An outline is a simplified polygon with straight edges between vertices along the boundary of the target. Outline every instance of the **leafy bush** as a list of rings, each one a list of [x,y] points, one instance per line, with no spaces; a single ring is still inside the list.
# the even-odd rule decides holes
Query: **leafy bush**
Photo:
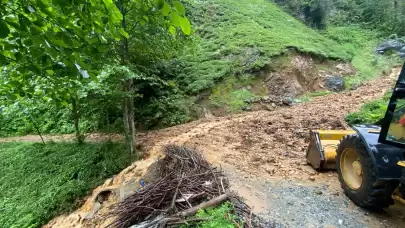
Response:
[[[89,144],[79,145],[75,143],[50,143],[45,145],[32,143],[0,143],[0,191],[2,195],[0,202],[1,213],[0,220],[0,226],[20,228],[29,227],[39,227],[53,217],[62,213],[69,212],[80,204],[79,198],[88,194],[91,189],[103,183],[104,179],[118,172],[130,164],[131,160],[123,145],[111,143],[101,144]]]
[[[185,228],[189,227],[208,228],[215,228],[219,227],[224,228],[234,228],[237,218],[235,214],[233,214],[234,206],[230,202],[226,202],[216,207],[198,211],[198,213],[193,217],[197,218],[206,219],[206,220],[196,225],[183,225],[180,227]],[[243,227],[243,224],[240,224],[236,223],[240,226],[238,227]]]
[[[194,105],[194,99],[181,94],[174,93],[155,97],[148,101],[145,105],[138,108],[136,112],[137,114],[136,118],[138,123],[141,128],[149,129],[165,127],[181,124],[192,120],[192,113]]]
[[[234,113],[241,112],[246,106],[245,100],[255,99],[257,96],[245,88],[256,83],[254,82],[261,79],[255,78],[251,75],[244,75],[240,77],[230,77],[226,78],[223,82],[219,83],[212,89],[212,93],[210,96],[210,105],[215,108],[223,107],[230,113]]]
[[[391,92],[387,92],[384,96],[383,98],[368,102],[363,105],[358,112],[353,112],[345,116],[345,120],[350,124],[377,124],[380,120],[384,118],[389,100],[392,94]]]

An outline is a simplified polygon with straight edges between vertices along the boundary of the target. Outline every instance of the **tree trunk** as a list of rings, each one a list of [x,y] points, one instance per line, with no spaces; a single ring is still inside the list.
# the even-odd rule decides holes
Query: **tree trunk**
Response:
[[[32,117],[31,120],[31,121],[35,128],[42,141],[43,144],[45,144],[45,142],[43,138],[42,134],[38,126],[33,119]]]
[[[79,114],[78,106],[76,98],[73,98],[72,101],[72,111],[74,122],[75,131],[76,135],[76,138],[79,144],[83,143],[84,139],[80,131],[79,124],[80,115]]]
[[[128,79],[124,81],[123,89],[126,94],[124,98],[123,106],[124,112],[124,125],[126,137],[127,137],[129,142],[131,155],[135,155],[136,132],[134,120],[135,116],[134,111],[134,99],[129,95],[132,95],[134,91],[133,90],[133,79]],[[128,39],[124,37],[121,42],[120,46],[121,52],[120,54],[121,58],[121,64],[128,65],[130,61]],[[126,10],[122,0],[117,0],[116,3],[117,7],[120,11],[123,16],[123,19],[121,23],[124,30],[126,30],[127,25],[126,24]]]
[[[129,120],[129,124],[131,135],[130,134],[131,140],[131,155],[134,155],[136,147],[136,136],[135,119],[134,100],[131,98],[129,98]],[[134,92],[133,89],[133,81],[134,80],[130,79],[130,87],[129,92],[130,90],[132,94]]]

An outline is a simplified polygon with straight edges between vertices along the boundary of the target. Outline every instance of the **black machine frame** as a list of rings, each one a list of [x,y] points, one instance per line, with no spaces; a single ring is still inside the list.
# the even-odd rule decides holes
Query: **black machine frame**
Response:
[[[394,116],[394,112],[397,106],[397,103],[398,99],[405,99],[405,62],[397,81],[395,86],[387,108],[387,110],[383,120],[382,121],[381,130],[378,141],[380,143],[393,146],[400,148],[404,148],[405,150],[405,142],[403,143],[402,143],[395,141],[388,140],[387,137],[391,122]]]

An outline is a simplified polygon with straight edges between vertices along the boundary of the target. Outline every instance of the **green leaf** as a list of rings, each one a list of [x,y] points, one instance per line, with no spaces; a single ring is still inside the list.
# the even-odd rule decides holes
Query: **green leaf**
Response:
[[[185,8],[181,2],[179,1],[174,1],[173,4],[176,10],[180,16],[185,16]]]
[[[180,17],[180,24],[181,30],[182,30],[184,34],[189,35],[190,35],[191,31],[191,25],[188,19],[184,17]]]
[[[171,9],[170,5],[166,2],[164,2],[164,5],[162,9],[161,10],[163,16],[168,16],[171,11]]]
[[[6,62],[7,64],[7,58],[0,54],[0,66],[5,64]]]
[[[7,25],[4,21],[0,21],[0,38],[4,38],[3,39],[7,37],[8,37],[8,36],[10,32],[10,31]]]
[[[129,35],[123,28],[120,28],[119,31],[124,37],[128,39]]]
[[[180,18],[177,12],[173,11],[170,13],[171,23],[175,26],[180,26]]]
[[[16,52],[18,53],[15,53],[15,58],[18,62],[22,61],[23,57],[23,56],[20,52]]]
[[[27,46],[32,46],[33,45],[33,41],[30,39],[25,39],[23,42],[24,45]]]
[[[157,9],[160,9],[158,10],[162,9],[163,5],[164,7],[165,0],[154,0],[154,5],[156,5]]]
[[[21,30],[26,31],[28,31],[27,26],[31,23],[29,19],[23,15],[18,15],[19,22]]]
[[[169,28],[169,32],[173,35],[177,34],[176,33],[176,28],[174,26],[170,26]]]
[[[47,74],[51,76],[55,75],[54,74],[54,71],[52,70],[46,70]]]

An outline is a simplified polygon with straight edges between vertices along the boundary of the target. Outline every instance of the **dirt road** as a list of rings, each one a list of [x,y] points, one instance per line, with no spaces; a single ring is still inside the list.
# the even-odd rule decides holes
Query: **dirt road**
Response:
[[[142,135],[141,142],[142,150],[149,155],[146,159],[136,162],[118,175],[111,179],[94,191],[110,186],[123,186],[131,179],[138,178],[144,174],[147,167],[157,159],[161,146],[168,143],[172,143],[196,147],[203,152],[209,161],[222,167],[229,177],[233,188],[241,194],[253,208],[255,212],[273,221],[280,227],[403,227],[405,215],[404,207],[396,206],[377,214],[365,211],[357,207],[343,195],[335,173],[317,173],[305,163],[305,151],[307,144],[307,137],[310,129],[343,129],[347,127],[344,121],[344,115],[359,108],[366,101],[382,97],[386,90],[391,88],[400,70],[396,68],[391,75],[368,82],[356,90],[314,98],[311,102],[278,109],[274,111],[260,111],[219,118],[214,117]],[[89,202],[71,215],[60,216],[49,223],[48,227],[79,227],[86,226],[80,218],[92,207]]]

